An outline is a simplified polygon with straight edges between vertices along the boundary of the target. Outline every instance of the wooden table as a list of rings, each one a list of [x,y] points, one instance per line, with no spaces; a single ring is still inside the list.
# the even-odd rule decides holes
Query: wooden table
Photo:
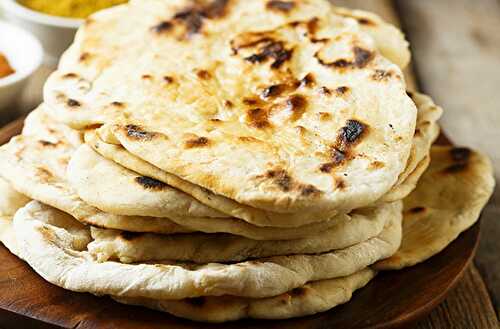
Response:
[[[410,86],[418,88],[431,95],[446,111],[441,124],[454,142],[479,148],[491,156],[498,174],[500,170],[500,150],[496,147],[499,138],[500,114],[500,91],[495,90],[500,87],[500,1],[496,0],[356,0],[331,0],[338,5],[374,11],[393,23],[402,25],[412,45],[414,56],[414,72],[408,72]],[[500,257],[497,252],[500,248],[500,192],[498,188],[483,215],[482,241],[475,262],[467,271],[461,281],[442,304],[427,317],[413,327],[420,329],[448,328],[465,329],[490,329],[499,327],[498,319],[500,296]],[[30,93],[25,95],[20,106],[25,111],[41,101],[40,84],[51,69],[43,68],[36,80],[32,82]],[[0,118],[4,122],[10,118]]]

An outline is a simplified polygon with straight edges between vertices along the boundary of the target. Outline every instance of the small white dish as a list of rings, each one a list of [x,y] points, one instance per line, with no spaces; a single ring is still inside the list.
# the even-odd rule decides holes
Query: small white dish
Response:
[[[45,61],[48,66],[55,66],[63,52],[70,46],[73,41],[76,30],[80,27],[84,20],[61,17],[44,14],[30,9],[20,4],[15,0],[1,0],[4,11],[5,18],[9,21],[24,28],[34,34],[42,43],[46,54]]]
[[[0,113],[12,108],[19,97],[24,88],[27,84],[29,79],[38,69],[42,63],[43,59],[43,49],[40,42],[30,33],[16,26],[0,21],[0,51],[8,60],[15,73],[0,79]]]

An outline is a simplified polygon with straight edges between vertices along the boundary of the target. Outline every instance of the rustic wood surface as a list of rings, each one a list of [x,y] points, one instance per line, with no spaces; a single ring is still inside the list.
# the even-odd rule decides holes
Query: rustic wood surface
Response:
[[[500,167],[500,151],[495,147],[500,119],[500,113],[496,108],[499,97],[495,89],[500,83],[500,2],[493,0],[470,1],[466,0],[395,0],[396,7],[391,0],[333,0],[335,4],[370,10],[378,13],[386,19],[397,24],[401,21],[413,46],[418,82],[423,91],[433,96],[439,104],[445,106],[446,114],[442,123],[454,142],[481,148],[492,156],[498,174]],[[473,266],[468,269],[464,277],[443,303],[428,316],[409,328],[427,329],[432,328],[498,328],[498,319],[489,297],[489,292],[493,297],[497,313],[500,296],[500,265],[498,254],[500,230],[498,203],[500,199],[500,190],[485,211],[483,218],[483,237],[476,261],[480,272]],[[35,106],[40,100],[41,91],[40,84],[52,69],[43,68],[21,101],[19,114]],[[13,314],[0,311],[0,328],[19,328],[20,318]],[[23,328],[46,328],[35,322],[23,322]],[[410,88],[414,88],[414,77],[409,72]],[[12,116],[0,118],[4,122],[11,120]]]

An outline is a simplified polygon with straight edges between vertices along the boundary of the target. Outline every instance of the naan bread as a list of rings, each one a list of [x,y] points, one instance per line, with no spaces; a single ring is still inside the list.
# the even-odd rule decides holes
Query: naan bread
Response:
[[[401,236],[401,218],[392,218],[380,235],[366,241],[344,249],[313,255],[278,256],[237,263],[227,264],[212,263],[204,265],[176,262],[125,264],[114,262],[97,263],[80,242],[91,231],[84,226],[77,233],[72,229],[81,224],[65,213],[35,201],[33,201],[17,212],[14,218],[14,228],[21,256],[29,265],[47,281],[72,291],[87,292],[101,295],[106,294],[122,297],[140,297],[158,299],[180,299],[193,297],[230,295],[257,298],[275,296],[304,285],[309,282],[347,276],[355,273],[379,260],[391,256],[399,247]],[[66,222],[71,220],[75,222],[69,226]]]
[[[157,310],[170,313],[176,316],[196,321],[211,322],[226,322],[245,318],[266,319],[284,319],[315,314],[329,310],[336,306],[347,302],[351,299],[353,292],[365,286],[375,275],[374,271],[368,268],[351,275],[340,278],[313,282],[280,295],[273,297],[258,299],[244,298],[231,296],[211,297],[200,297],[192,299],[176,300],[161,300],[113,297],[117,301],[127,304],[145,306]]]
[[[403,223],[403,238],[401,247],[395,255],[376,264],[376,269],[399,269],[420,263],[440,252],[453,241],[464,231],[474,224],[478,219],[482,210],[493,192],[494,182],[492,167],[488,158],[480,153],[466,148],[446,147],[434,146],[431,152],[431,166],[421,178],[417,188],[409,197],[404,200],[405,209]]]
[[[192,215],[214,214],[213,209],[204,206],[187,195],[170,188],[168,194],[176,203],[179,199],[186,198],[183,203],[187,206],[178,206],[181,202],[170,205],[171,218],[163,218],[139,216],[126,216],[110,214],[90,205],[82,200],[68,182],[66,172],[66,168],[75,150],[75,145],[66,138],[67,134],[66,127],[53,123],[49,125],[31,123],[27,126],[39,127],[33,130],[43,137],[19,136],[15,137],[7,144],[0,148],[0,168],[9,182],[19,192],[68,213],[83,223],[103,228],[115,229],[133,232],[150,232],[166,234],[200,231],[207,233],[229,233],[243,236],[256,240],[284,240],[301,238],[313,235],[324,230],[337,231],[339,227],[344,227],[353,222],[353,227],[364,228],[357,237],[365,237],[379,229],[380,223],[376,221],[371,221],[359,215],[353,216],[345,214],[339,215],[330,221],[312,224],[295,228],[284,228],[258,227],[234,218],[196,217]],[[186,213],[184,216],[174,215],[172,210],[177,207],[191,209],[190,216]],[[165,185],[148,178],[149,181],[163,187]],[[150,193],[162,192],[164,190],[155,190]],[[30,122],[36,122],[34,118],[29,118]],[[136,177],[145,179],[138,174]],[[44,128],[46,133],[40,133]]]
[[[318,281],[307,284],[280,295],[261,299],[246,298],[231,296],[209,297],[201,297],[179,300],[159,300],[140,298],[112,297],[119,302],[134,305],[141,305],[173,314],[177,316],[199,321],[214,322],[223,322],[236,320],[244,318],[253,318],[278,319],[303,316],[325,311],[348,301],[354,291],[366,285],[375,275],[374,271],[367,268],[351,275],[341,278]],[[12,253],[19,255],[11,217],[0,217],[0,240]]]
[[[379,207],[352,213],[350,221],[343,221],[329,229],[310,237],[286,241],[284,240],[258,241],[227,234],[181,234],[173,235],[139,234],[94,228],[90,229],[94,240],[88,247],[89,252],[99,261],[118,260],[123,263],[136,263],[140,262],[170,260],[189,261],[200,264],[214,262],[232,262],[281,255],[310,254],[321,253],[349,247],[379,235],[387,222],[394,218],[400,217],[402,212],[401,201],[390,204],[385,204]]]
[[[161,182],[178,186],[201,202],[222,212],[232,213],[241,218],[250,218],[260,210],[250,208],[218,195],[214,195],[207,190],[195,185],[191,184],[165,172],[128,152],[122,146],[105,143],[99,137],[95,130],[86,133],[85,140],[98,154],[120,165],[115,165],[98,157],[87,149],[81,150],[73,157],[69,167],[69,176],[74,187],[85,201],[101,209],[114,214],[129,215],[143,214],[149,216],[156,216],[161,205],[161,201],[151,202],[158,198],[152,197],[147,197],[148,191],[138,187],[136,180],[138,173],[145,176],[152,177]],[[397,183],[380,201],[391,202],[402,199],[410,193],[429,163],[428,155],[431,145],[439,134],[439,127],[437,121],[442,113],[442,109],[436,106],[429,97],[416,93],[412,93],[418,109],[416,132],[412,142],[411,155],[405,170],[400,176]],[[127,190],[127,195],[123,195],[119,186]],[[130,168],[134,173],[128,172],[123,167]]]
[[[214,217],[223,218],[229,216],[206,206],[197,201],[194,201],[192,197],[157,180],[136,174],[120,166],[116,166],[110,161],[98,155],[88,145],[82,145],[73,154],[67,168],[67,177],[69,182],[79,196],[86,202],[106,212],[119,215],[162,217]]]
[[[370,205],[388,192],[404,169],[409,155],[416,119],[415,105],[407,95],[401,70],[378,53],[373,39],[363,32],[355,21],[335,14],[328,2],[319,0],[295,2],[292,9],[286,12],[269,7],[269,1],[233,1],[194,6],[186,1],[162,1],[142,0],[97,15],[79,31],[72,56],[65,56],[58,71],[49,79],[45,89],[45,99],[60,119],[76,128],[104,122],[103,135],[111,136],[131,152],[163,170],[239,203],[273,212],[302,214],[295,218],[256,218],[252,225],[294,227],[331,218],[336,213]],[[189,17],[199,17],[194,31]]]

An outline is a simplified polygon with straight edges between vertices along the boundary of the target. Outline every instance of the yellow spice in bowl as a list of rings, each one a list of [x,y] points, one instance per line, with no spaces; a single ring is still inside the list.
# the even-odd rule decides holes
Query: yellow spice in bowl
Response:
[[[1,53],[0,54],[0,79],[8,76],[15,73],[15,70],[10,66],[9,62],[5,56]]]
[[[128,2],[128,0],[56,0],[58,1],[50,0],[18,0],[19,3],[33,10],[55,16],[60,16],[74,18],[85,18],[95,12],[109,7]]]

